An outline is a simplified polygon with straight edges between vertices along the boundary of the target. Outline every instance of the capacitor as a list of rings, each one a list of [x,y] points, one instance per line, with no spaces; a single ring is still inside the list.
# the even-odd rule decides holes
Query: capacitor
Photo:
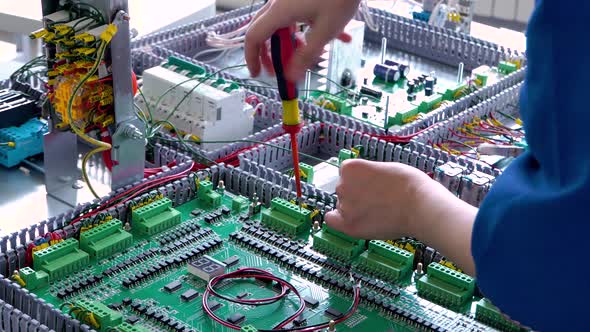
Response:
[[[361,100],[361,104],[366,105],[368,104],[368,98],[366,97],[362,97]]]
[[[353,85],[353,74],[349,69],[345,69],[342,74],[340,81],[340,84],[345,87],[349,87]]]
[[[403,64],[390,60],[386,60],[384,63],[389,66],[398,66],[400,73],[402,77],[407,77],[410,71],[410,69],[409,65]]]
[[[371,96],[377,99],[379,99],[382,97],[382,93],[381,91],[377,91],[366,86],[362,86],[360,92],[362,94]]]
[[[386,65],[380,64],[376,64],[374,68],[373,73],[377,78],[388,83],[393,83],[397,81],[401,78],[401,73],[400,75],[399,67],[394,67]]]
[[[368,79],[366,78],[363,79],[363,83],[365,86],[368,82]]]
[[[427,96],[431,96],[433,93],[433,89],[428,87],[425,87],[425,95]]]
[[[415,82],[412,81],[408,81],[407,86],[407,93],[410,94],[414,93],[415,91],[416,86]]]
[[[435,81],[433,77],[429,76],[425,78],[425,88],[430,88],[431,90],[434,89]]]
[[[416,95],[413,93],[407,95],[407,100],[411,102],[416,100]]]

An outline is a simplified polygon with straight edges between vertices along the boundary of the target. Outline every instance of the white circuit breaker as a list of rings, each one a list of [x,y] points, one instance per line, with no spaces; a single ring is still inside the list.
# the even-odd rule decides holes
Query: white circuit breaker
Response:
[[[198,137],[200,141],[224,141],[241,139],[251,134],[253,129],[254,111],[253,107],[245,102],[245,92],[243,88],[231,89],[224,89],[224,85],[213,87],[208,81],[201,83],[197,79],[186,82],[191,77],[185,72],[159,66],[144,71],[143,78],[143,86],[142,90],[152,107],[153,114],[155,121],[168,119],[180,132]],[[202,148],[210,150],[218,148],[224,145],[223,143],[203,143]],[[177,85],[179,86],[164,95],[165,91]],[[190,96],[181,103],[182,98],[190,92]],[[163,94],[158,107],[154,108],[157,101]]]

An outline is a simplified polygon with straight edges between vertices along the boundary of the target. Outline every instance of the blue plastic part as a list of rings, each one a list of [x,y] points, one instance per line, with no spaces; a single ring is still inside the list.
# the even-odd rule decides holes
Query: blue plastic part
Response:
[[[46,121],[35,118],[28,121],[24,124],[18,127],[11,127],[0,129],[0,142],[15,142],[15,147],[0,145],[0,165],[7,167],[13,167],[19,164],[23,160],[27,158],[43,152],[43,135],[48,132],[48,126]]]
[[[423,11],[419,12],[415,11],[411,13],[414,20],[428,22],[431,16],[431,12]]]

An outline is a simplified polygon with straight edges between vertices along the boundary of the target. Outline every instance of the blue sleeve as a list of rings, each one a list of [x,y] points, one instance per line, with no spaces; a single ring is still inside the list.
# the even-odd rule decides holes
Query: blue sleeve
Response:
[[[586,241],[590,234],[590,220],[586,219],[590,200],[590,41],[590,1],[568,0],[540,0],[529,24],[527,42],[528,67],[520,102],[522,116],[530,150],[520,157],[500,176],[481,206],[475,222],[472,239],[472,252],[475,262],[478,283],[483,293],[505,313],[513,319],[540,331],[589,330],[588,301],[590,297],[590,267],[585,260],[588,256]]]

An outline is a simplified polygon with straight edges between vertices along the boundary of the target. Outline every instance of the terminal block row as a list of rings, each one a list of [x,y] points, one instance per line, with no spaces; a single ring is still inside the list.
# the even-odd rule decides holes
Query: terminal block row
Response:
[[[318,251],[326,254],[332,257],[344,260],[352,259],[358,256],[365,250],[366,240],[356,239],[333,229],[324,224],[321,230],[313,235],[313,248]]]
[[[92,313],[94,317],[100,326],[98,330],[102,332],[105,331],[109,331],[113,328],[123,323],[123,317],[121,313],[117,311],[111,309],[105,305],[101,303],[88,300],[80,300],[75,303],[75,305],[88,312]]]
[[[274,198],[271,202],[271,208],[262,212],[262,223],[269,227],[284,233],[292,235],[298,235],[310,230],[311,224],[311,212],[297,205],[280,198]]]
[[[501,313],[499,309],[492,304],[488,299],[481,299],[476,306],[475,319],[485,324],[495,328],[502,331],[511,332],[524,332],[529,330],[509,320]]]
[[[132,212],[132,221],[134,230],[139,234],[144,235],[152,235],[160,232],[181,222],[181,213],[172,207],[172,201],[165,197],[145,206],[137,209]]]
[[[220,206],[222,202],[222,195],[213,190],[213,185],[209,180],[205,180],[200,182],[197,193],[198,199],[206,205],[211,208],[216,208]]]
[[[377,275],[381,278],[393,281],[399,280],[409,275],[413,266],[414,254],[402,249],[382,241],[371,240],[369,243],[368,250],[362,253],[359,258],[359,267],[370,272],[371,273]]]
[[[98,258],[106,257],[123,250],[129,247],[133,241],[133,236],[129,233],[122,229],[122,221],[113,218],[112,220],[93,228],[80,234],[80,248],[88,253],[93,257]]]
[[[75,239],[71,238],[34,253],[33,256],[33,266],[35,271],[45,271],[49,276],[50,280],[58,279],[66,275],[76,271],[88,264],[90,259],[89,254],[79,249],[79,242]]]
[[[475,281],[472,277],[449,268],[438,263],[431,263],[428,267],[427,274],[421,277],[416,284],[419,295],[431,301],[460,312],[472,299],[475,287]]]

